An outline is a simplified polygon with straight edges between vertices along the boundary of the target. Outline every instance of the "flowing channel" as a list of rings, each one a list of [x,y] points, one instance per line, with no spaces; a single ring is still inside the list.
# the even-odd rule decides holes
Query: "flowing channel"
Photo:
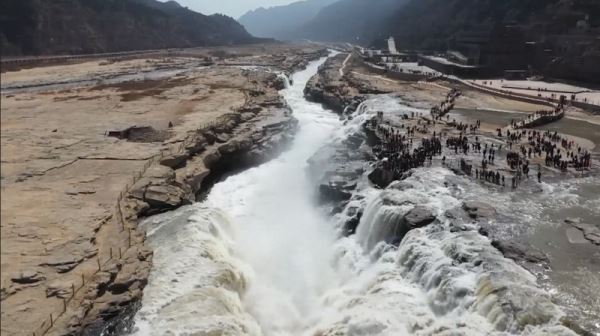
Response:
[[[337,115],[318,104],[306,101],[302,93],[306,83],[325,60],[321,59],[293,76],[293,84],[281,91],[299,122],[299,130],[289,150],[270,162],[229,177],[214,186],[205,201],[148,219],[145,223],[150,243],[155,252],[153,270],[139,311],[136,316],[132,333],[136,335],[492,335],[512,334],[517,330],[526,335],[572,335],[556,323],[561,313],[545,292],[537,287],[535,277],[494,249],[487,238],[478,234],[476,230],[454,230],[447,212],[461,204],[457,195],[467,191],[447,183],[455,178],[456,185],[464,182],[444,168],[418,168],[412,176],[383,190],[373,189],[364,180],[359,188],[361,196],[353,199],[349,205],[362,206],[365,210],[355,235],[344,237],[338,232],[344,216],[331,217],[317,204],[316,185],[307,173],[308,161],[325,143],[341,142],[377,110],[415,110],[395,100],[383,98],[364,102],[349,121],[342,122]],[[410,231],[397,247],[385,243],[398,221],[414,204],[427,205],[441,221],[436,225]],[[509,299],[528,309],[535,305],[525,317],[508,312],[505,305]],[[536,327],[521,327],[537,319]]]

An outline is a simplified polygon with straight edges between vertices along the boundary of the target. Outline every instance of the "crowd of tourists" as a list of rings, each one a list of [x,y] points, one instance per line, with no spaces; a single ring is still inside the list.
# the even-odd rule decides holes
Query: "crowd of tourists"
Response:
[[[575,141],[564,137],[556,132],[533,130],[523,130],[519,132],[513,132],[507,131],[507,135],[511,141],[515,141],[520,141],[526,138],[526,144],[520,146],[520,152],[523,157],[530,159],[544,155],[545,165],[566,171],[570,165],[579,170],[591,167],[591,153],[577,145]],[[512,142],[509,147],[512,149]]]
[[[591,153],[583,149],[573,141],[560,135],[556,132],[520,129],[521,125],[525,125],[536,119],[564,113],[562,103],[554,111],[538,111],[521,121],[510,120],[512,128],[504,130],[497,128],[497,135],[501,138],[506,137],[506,163],[512,172],[510,177],[505,176],[499,169],[493,169],[498,155],[502,150],[503,145],[482,143],[474,133],[481,128],[481,121],[477,120],[474,124],[446,120],[445,124],[459,131],[458,135],[445,137],[445,146],[457,155],[482,154],[480,167],[475,168],[474,164],[462,157],[460,161],[460,170],[467,176],[498,185],[505,186],[508,177],[514,189],[523,178],[529,178],[531,160],[545,155],[545,164],[565,171],[571,166],[580,169],[589,168],[591,164]],[[432,120],[425,118],[417,120],[412,126],[401,124],[397,127],[383,124],[383,113],[379,111],[372,121],[381,142],[379,149],[384,169],[393,173],[395,180],[408,170],[423,166],[427,161],[431,163],[434,156],[442,155],[442,134],[437,134],[434,128],[432,136],[422,138],[418,147],[413,148],[413,140],[417,134],[429,134],[431,126],[436,124],[453,106],[455,99],[461,95],[460,90],[453,89],[441,104],[431,109]],[[537,167],[537,179],[541,183],[542,172],[541,165]],[[410,119],[408,114],[404,114],[402,120]],[[446,155],[442,159],[442,164],[446,165]],[[415,118],[415,112],[411,112],[410,118]]]
[[[405,126],[402,124],[399,129],[390,126],[378,125],[375,128],[383,141],[379,147],[380,153],[380,157],[383,158],[383,168],[388,171],[392,172],[395,178],[399,178],[403,173],[411,169],[423,166],[427,160],[431,163],[433,156],[442,154],[442,146],[440,140],[435,134],[430,138],[422,138],[420,146],[411,151],[415,132],[419,129],[417,126]],[[405,130],[402,134],[400,129]]]
[[[441,118],[453,109],[456,100],[462,93],[460,90],[453,88],[446,96],[445,100],[441,103],[431,108],[430,112],[434,120],[441,120]]]

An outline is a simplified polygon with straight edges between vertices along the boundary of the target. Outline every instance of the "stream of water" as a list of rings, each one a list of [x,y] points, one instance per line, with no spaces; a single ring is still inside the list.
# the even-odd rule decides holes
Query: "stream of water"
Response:
[[[293,84],[281,92],[297,118],[300,127],[291,148],[274,160],[230,177],[214,186],[205,201],[148,219],[144,224],[154,253],[153,269],[131,332],[135,335],[489,335],[521,334],[526,335],[573,335],[557,324],[562,310],[552,303],[549,294],[537,285],[535,276],[501,255],[477,230],[455,230],[447,211],[460,205],[464,196],[475,189],[460,186],[467,183],[443,167],[417,169],[411,177],[384,190],[376,190],[361,180],[358,194],[349,205],[364,207],[365,211],[355,235],[342,238],[338,231],[344,218],[327,216],[316,202],[316,186],[306,173],[307,161],[323,144],[342,140],[357,129],[366,118],[380,110],[414,110],[394,100],[383,98],[368,101],[359,108],[351,121],[343,123],[336,114],[304,99],[303,92],[306,83],[325,59],[310,64],[306,70],[293,74]],[[428,206],[439,219],[434,225],[410,231],[397,248],[384,243],[396,221],[416,204]],[[505,306],[510,303],[522,308],[526,315],[518,315]]]

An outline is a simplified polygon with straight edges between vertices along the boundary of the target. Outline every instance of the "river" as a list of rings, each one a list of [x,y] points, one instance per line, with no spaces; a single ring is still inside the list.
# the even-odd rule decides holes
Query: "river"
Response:
[[[329,216],[316,202],[316,186],[307,173],[308,159],[326,143],[338,142],[357,129],[364,120],[378,111],[415,111],[395,99],[382,97],[367,101],[357,111],[351,121],[342,122],[338,115],[304,99],[303,92],[306,83],[325,60],[321,59],[293,76],[293,84],[281,92],[299,121],[299,130],[289,150],[270,162],[229,177],[213,186],[205,201],[150,218],[143,223],[148,233],[148,242],[154,250],[153,269],[131,332],[135,335],[500,335],[515,333],[526,335],[572,335],[557,324],[562,310],[553,304],[549,292],[537,284],[536,277],[502,255],[490,245],[489,239],[472,230],[455,230],[455,224],[447,212],[461,204],[463,199],[489,193],[442,167],[417,168],[412,176],[383,190],[372,188],[363,177],[351,204],[365,209],[356,234],[344,238],[339,232],[344,216]],[[385,243],[393,223],[416,204],[429,206],[439,219],[434,225],[410,231],[397,247]],[[527,317],[506,309],[508,303],[526,312]],[[510,202],[510,196],[497,192],[486,197],[504,197],[503,201]]]

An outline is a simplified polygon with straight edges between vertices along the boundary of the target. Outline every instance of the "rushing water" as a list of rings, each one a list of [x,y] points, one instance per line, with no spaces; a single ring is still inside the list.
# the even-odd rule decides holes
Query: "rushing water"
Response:
[[[307,102],[303,96],[304,86],[324,59],[293,76],[294,84],[281,92],[299,120],[300,129],[290,149],[275,160],[233,176],[215,185],[205,201],[151,218],[145,222],[150,244],[155,251],[153,268],[140,310],[136,316],[133,334],[140,335],[466,335],[497,335],[517,332],[524,335],[572,335],[556,323],[562,312],[551,302],[549,294],[537,286],[535,277],[493,249],[488,239],[469,229],[473,224],[463,223],[464,229],[453,230],[455,224],[446,212],[460,205],[465,194],[474,190],[459,186],[468,183],[444,168],[417,169],[411,177],[384,190],[373,189],[363,179],[350,205],[363,207],[365,211],[355,235],[341,238],[337,231],[344,217],[327,217],[315,202],[315,184],[306,173],[307,161],[324,143],[340,141],[349,133],[356,131],[362,121],[377,111],[415,110],[385,97],[369,101],[360,107],[351,121],[344,123],[335,115],[318,104]],[[410,231],[397,249],[384,243],[398,219],[416,204],[426,205],[440,218],[428,227]],[[506,307],[507,303],[521,310],[515,313]]]

